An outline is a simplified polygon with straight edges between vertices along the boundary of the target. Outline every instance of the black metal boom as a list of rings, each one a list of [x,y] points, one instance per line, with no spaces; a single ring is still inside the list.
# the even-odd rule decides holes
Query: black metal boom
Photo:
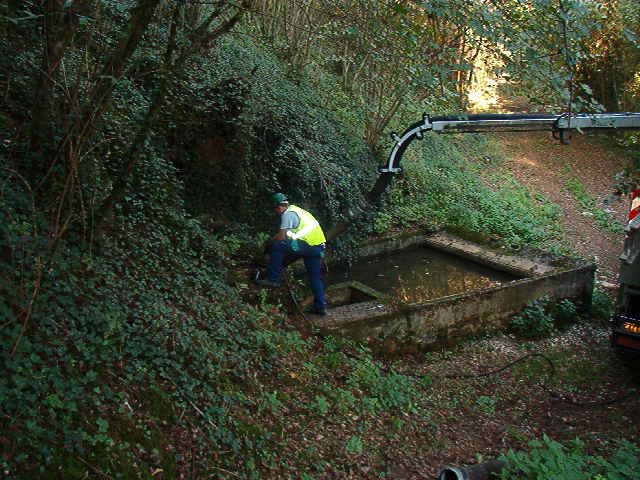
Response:
[[[409,144],[415,139],[422,139],[425,132],[431,131],[437,133],[502,132],[535,131],[551,131],[554,137],[567,145],[570,131],[575,130],[581,133],[585,131],[607,129],[611,130],[634,129],[640,129],[640,113],[622,113],[606,114],[567,114],[555,115],[533,114],[494,114],[466,115],[435,117],[431,118],[428,114],[424,114],[423,120],[412,125],[401,135],[392,134],[395,143],[389,156],[387,164],[379,168],[379,173],[398,173],[402,171],[400,164],[401,158]]]

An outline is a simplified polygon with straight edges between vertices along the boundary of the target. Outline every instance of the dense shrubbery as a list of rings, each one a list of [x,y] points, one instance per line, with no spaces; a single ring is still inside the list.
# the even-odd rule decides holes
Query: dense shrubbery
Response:
[[[193,451],[191,471],[206,471],[208,462],[224,465],[210,450],[228,451],[234,469],[241,469],[233,455],[242,449],[247,456],[264,438],[238,420],[237,413],[246,406],[246,397],[234,385],[263,366],[260,359],[282,354],[281,334],[258,327],[262,312],[242,300],[224,278],[228,255],[257,237],[239,222],[246,218],[259,230],[268,220],[256,220],[255,210],[270,211],[263,202],[275,188],[284,190],[297,201],[317,206],[328,223],[347,217],[346,203],[357,210],[375,169],[366,167],[367,155],[361,141],[344,133],[332,114],[314,104],[314,91],[304,82],[287,79],[277,60],[253,44],[230,40],[209,54],[195,59],[185,68],[186,82],[173,86],[174,100],[153,127],[152,139],[139,148],[140,160],[126,196],[117,203],[102,232],[95,229],[90,211],[106,197],[126,165],[133,135],[148,109],[154,78],[124,78],[114,91],[115,108],[107,111],[96,133],[96,142],[81,168],[83,204],[72,218],[74,222],[61,238],[53,234],[61,229],[50,220],[58,206],[56,197],[35,196],[29,180],[18,174],[21,149],[29,147],[24,136],[0,144],[0,266],[4,280],[0,286],[0,365],[5,373],[0,381],[2,443],[6,450],[0,467],[12,475],[30,477],[58,471],[66,478],[83,475],[91,465],[105,473],[131,478],[160,465],[168,475],[185,462],[184,451]],[[232,147],[213,163],[194,162],[200,142],[223,131]],[[17,97],[5,97],[7,116],[0,126],[8,138],[15,134],[19,110],[25,107]],[[190,214],[206,212],[235,222],[214,236]],[[28,50],[13,65],[4,65],[30,88],[28,77],[33,73]],[[151,46],[138,52],[134,76],[160,59]],[[160,450],[185,435],[192,444],[167,453]]]
[[[612,296],[597,285],[596,285],[593,291],[592,305],[591,310],[592,317],[600,320],[609,321],[615,310],[615,300]]]
[[[108,110],[96,130],[96,140],[80,169],[82,203],[74,214],[54,196],[63,190],[64,170],[53,169],[59,188],[35,193],[33,187],[43,172],[34,169],[26,179],[19,173],[28,157],[28,139],[20,134],[21,113],[32,109],[31,98],[5,95],[0,128],[7,141],[0,144],[0,265],[3,281],[0,285],[0,366],[5,374],[0,381],[2,446],[5,452],[0,467],[11,475],[31,477],[58,470],[66,478],[82,475],[90,464],[103,472],[127,477],[140,476],[161,461],[167,475],[187,460],[179,456],[191,449],[194,471],[205,471],[213,450],[250,452],[262,440],[229,413],[242,410],[246,397],[232,385],[243,380],[269,351],[269,338],[279,336],[257,326],[261,312],[241,299],[224,278],[227,254],[255,236],[235,228],[243,218],[253,221],[258,229],[266,224],[256,220],[255,210],[270,210],[261,202],[275,189],[282,189],[298,201],[324,206],[320,212],[329,222],[346,217],[345,203],[357,208],[375,170],[364,168],[367,156],[360,141],[345,134],[331,114],[316,105],[312,88],[286,78],[278,61],[254,45],[231,40],[186,65],[184,75],[189,81],[172,86],[173,101],[153,126],[150,140],[138,148],[140,158],[126,194],[100,231],[94,227],[91,211],[107,196],[130,159],[132,138],[143,120],[158,79],[144,73],[161,60],[153,43],[167,33],[156,28],[135,58],[130,77],[122,78],[113,92],[115,108]],[[36,52],[42,47],[33,41],[12,65],[3,61],[3,72],[12,72],[12,91],[21,94],[32,87]],[[225,130],[232,147],[214,164],[193,163],[200,142]],[[234,224],[215,237],[189,214],[215,211],[216,218],[234,218]],[[158,450],[182,437],[182,430],[194,445],[167,453]],[[56,217],[58,207],[73,221],[62,237]],[[70,72],[78,66],[79,58],[73,50],[65,61]],[[2,40],[3,59],[10,58],[10,45]]]
[[[363,196],[377,172],[362,141],[351,135],[332,112],[318,104],[318,94],[305,77],[290,80],[282,64],[271,53],[247,40],[228,38],[208,57],[193,65],[189,75],[194,79],[172,105],[170,121],[176,126],[170,134],[178,146],[188,150],[211,141],[223,144],[217,152],[206,154],[189,152],[180,163],[187,186],[186,192],[187,208],[195,213],[214,213],[219,217],[253,224],[262,229],[272,227],[268,217],[256,216],[256,210],[269,214],[268,197],[275,191],[284,191],[294,200],[314,210],[327,226],[345,219],[350,208],[354,214],[364,205]],[[218,68],[208,68],[214,62]]]

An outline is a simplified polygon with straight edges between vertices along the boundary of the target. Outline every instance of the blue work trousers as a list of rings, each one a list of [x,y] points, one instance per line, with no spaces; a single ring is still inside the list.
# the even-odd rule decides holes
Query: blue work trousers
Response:
[[[267,268],[267,279],[274,282],[280,282],[285,257],[287,257],[287,264],[291,261],[297,258],[302,257],[304,261],[307,273],[309,277],[312,292],[314,296],[314,309],[321,310],[326,308],[324,285],[321,275],[321,270],[322,260],[325,248],[324,244],[312,246],[301,240],[297,240],[296,248],[294,249],[291,240],[273,242],[270,251],[270,262]]]

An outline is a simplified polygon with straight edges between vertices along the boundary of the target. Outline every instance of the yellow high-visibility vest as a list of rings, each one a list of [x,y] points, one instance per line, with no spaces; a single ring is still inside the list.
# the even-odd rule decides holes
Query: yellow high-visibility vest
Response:
[[[314,246],[322,244],[326,242],[325,236],[321,227],[317,220],[310,213],[303,209],[294,205],[290,205],[287,209],[296,213],[301,221],[296,228],[291,230],[294,233],[293,238],[304,240],[309,246]]]

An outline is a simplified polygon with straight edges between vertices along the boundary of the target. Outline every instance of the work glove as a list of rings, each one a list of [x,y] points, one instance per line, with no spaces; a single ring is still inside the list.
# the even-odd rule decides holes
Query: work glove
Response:
[[[299,251],[298,238],[301,238],[294,232],[289,230],[286,232],[286,236],[290,239],[290,244],[291,248],[294,252],[298,252]]]

